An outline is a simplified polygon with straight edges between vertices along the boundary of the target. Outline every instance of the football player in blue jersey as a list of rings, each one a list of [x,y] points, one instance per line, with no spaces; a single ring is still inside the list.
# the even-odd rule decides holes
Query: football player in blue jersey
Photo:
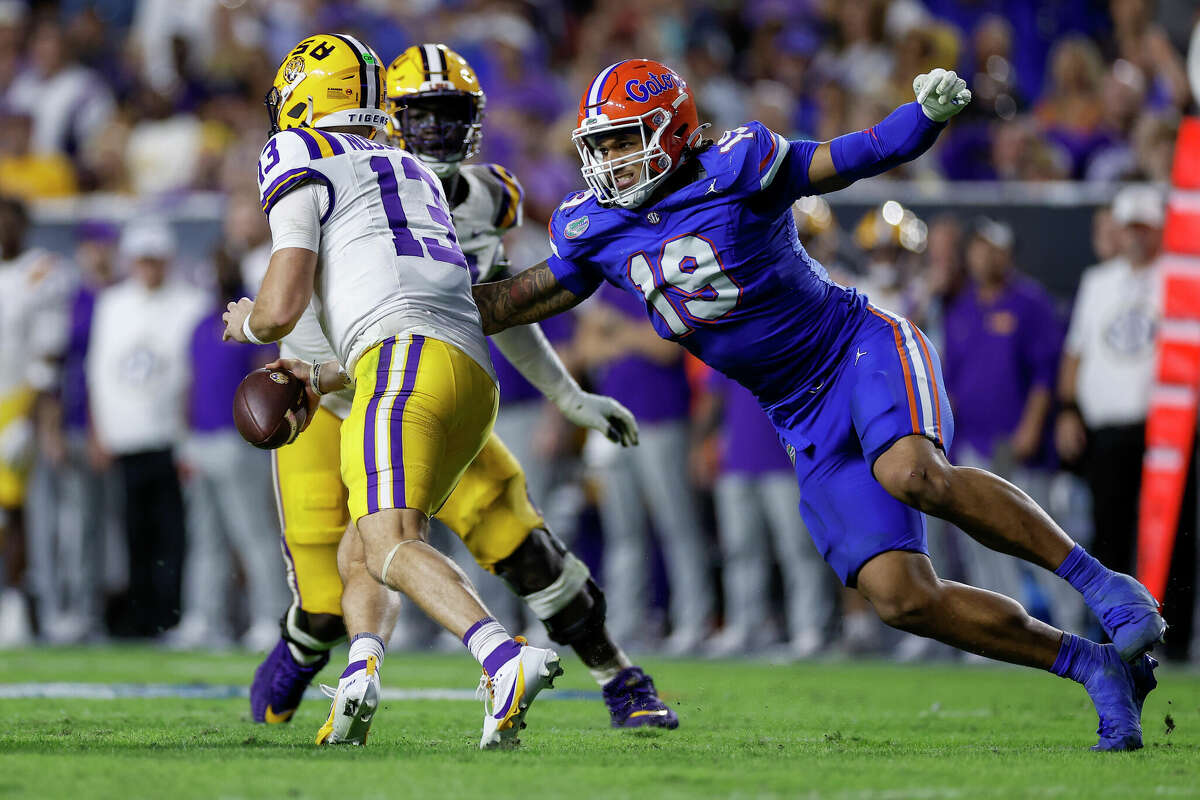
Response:
[[[1131,750],[1142,746],[1140,718],[1144,697],[1157,685],[1148,651],[1166,630],[1155,599],[1133,577],[1109,571],[1079,546],[1020,490],[986,471],[953,466],[946,457],[954,429],[935,348],[912,322],[871,305],[866,296],[835,283],[799,243],[789,206],[802,196],[831,192],[920,156],[972,96],[954,72],[938,69],[914,79],[915,101],[902,105],[875,126],[825,142],[790,141],[754,121],[727,132],[714,143],[704,138],[694,102],[679,74],[652,60],[625,60],[600,71],[581,100],[576,143],[588,191],[570,194],[551,218],[552,257],[513,278],[474,286],[486,333],[540,320],[580,303],[605,281],[642,296],[655,329],[752,391],[774,424],[794,465],[802,496],[801,512],[820,552],[846,585],[858,588],[887,624],[998,660],[1045,669],[1083,684],[1100,715],[1098,750]],[[938,578],[928,560],[923,512],[947,519],[987,546],[1052,570],[1081,592],[1114,644],[1100,645],[1035,620],[1012,598]]]

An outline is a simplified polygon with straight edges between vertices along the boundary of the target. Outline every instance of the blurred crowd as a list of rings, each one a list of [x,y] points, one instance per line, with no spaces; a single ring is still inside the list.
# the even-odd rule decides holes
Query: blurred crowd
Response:
[[[362,35],[386,60],[419,41],[446,41],[473,64],[488,95],[482,158],[509,166],[525,183],[526,222],[506,243],[516,265],[532,264],[546,253],[545,221],[565,193],[581,184],[571,136],[580,91],[599,69],[619,58],[648,55],[678,66],[717,132],[753,118],[788,136],[824,139],[872,124],[911,95],[911,78],[935,66],[953,66],[967,78],[976,98],[930,154],[896,173],[913,180],[1142,181],[1096,212],[1090,267],[1070,308],[1021,271],[1021,236],[1003,221],[949,213],[923,218],[892,200],[860,217],[839,219],[823,198],[805,198],[793,208],[801,238],[837,280],[860,287],[878,305],[913,318],[938,345],[958,428],[953,459],[997,471],[1030,494],[1112,568],[1132,570],[1144,432],[1161,301],[1156,278],[1166,180],[1179,120],[1190,104],[1181,52],[1196,12],[1191,2],[979,0],[640,0],[555,1],[71,0],[45,4],[0,0],[0,195],[0,292],[0,502],[4,535],[0,645],[149,636],[180,647],[273,645],[286,599],[268,457],[239,441],[228,410],[239,379],[272,356],[268,350],[220,343],[220,312],[269,256],[269,231],[257,203],[253,166],[267,134],[262,99],[282,55],[308,33],[332,28]],[[627,404],[642,424],[641,446],[625,451],[569,426],[510,366],[499,362],[503,405],[496,428],[526,468],[531,495],[606,587],[611,630],[634,650],[717,655],[764,653],[798,659],[833,650],[935,658],[945,651],[886,631],[855,592],[839,589],[807,537],[790,463],[754,399],[653,334],[639,301],[606,288],[573,313],[545,324],[565,362],[586,384]],[[1094,624],[1062,581],[984,550],[953,528],[930,527],[930,544],[940,573],[1009,594],[1061,627],[1086,632]],[[64,257],[26,246],[30,212],[46,200],[98,193],[129,195],[148,211],[130,223],[79,220]],[[194,191],[218,191],[226,209],[212,253],[184,252],[168,219],[174,204]],[[1172,656],[1186,658],[1192,626],[1196,515],[1184,510],[1171,588]],[[503,587],[490,577],[480,588],[499,619],[543,639]],[[406,613],[394,646],[425,647],[437,641],[422,620]],[[438,534],[440,545],[471,561],[451,535]]]
[[[592,0],[362,0],[334,2],[311,0],[75,0],[40,2],[0,0],[0,191],[32,199],[108,191],[164,200],[187,190],[241,191],[251,184],[249,165],[261,148],[266,125],[262,98],[281,59],[302,37],[323,29],[352,32],[376,48],[386,63],[414,42],[443,41],[468,58],[488,95],[484,157],[529,177],[529,216],[541,220],[578,181],[570,139],[580,93],[597,71],[620,57],[652,56],[674,66],[693,86],[702,115],[718,132],[756,118],[786,136],[825,139],[873,124],[910,96],[912,78],[938,65],[959,70],[976,98],[939,144],[936,155],[892,174],[932,180],[1165,179],[1179,117],[1190,101],[1182,54],[1196,14],[1188,0],[1013,0],[1009,2],[970,0]]]

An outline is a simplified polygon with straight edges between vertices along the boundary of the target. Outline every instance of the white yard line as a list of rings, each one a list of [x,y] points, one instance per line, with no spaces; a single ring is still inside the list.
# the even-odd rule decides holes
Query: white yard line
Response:
[[[92,700],[176,698],[218,700],[248,697],[249,689],[245,686],[194,684],[163,684],[40,682],[32,683],[0,684],[0,699],[79,699]],[[384,700],[430,700],[475,701],[475,689],[430,688],[416,689],[383,688],[382,695]],[[599,691],[555,690],[539,696],[539,699],[580,700],[598,700],[603,699]],[[304,696],[309,699],[321,699],[325,695],[311,687]]]

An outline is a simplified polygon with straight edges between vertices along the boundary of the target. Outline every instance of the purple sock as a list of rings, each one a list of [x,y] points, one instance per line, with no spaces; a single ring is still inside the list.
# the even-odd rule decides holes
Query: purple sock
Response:
[[[1059,567],[1055,570],[1055,574],[1063,578],[1087,600],[1089,593],[1094,591],[1111,572],[1092,556],[1081,546],[1077,544]]]
[[[1085,638],[1068,633],[1064,633],[1057,657],[1050,670],[1053,674],[1082,683],[1090,676],[1100,659],[1101,646]]]

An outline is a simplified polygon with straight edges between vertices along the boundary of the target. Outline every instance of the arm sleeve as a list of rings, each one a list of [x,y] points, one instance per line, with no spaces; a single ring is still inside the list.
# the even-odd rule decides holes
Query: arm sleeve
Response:
[[[321,195],[325,193],[324,187],[309,183],[275,201],[268,215],[272,236],[272,253],[287,247],[299,247],[315,252],[319,252],[322,210]]]
[[[832,159],[839,176],[849,180],[855,180],[880,174],[919,156],[930,148],[946,124],[930,120],[915,101],[899,107],[883,120],[870,128],[835,138],[830,143]]]

